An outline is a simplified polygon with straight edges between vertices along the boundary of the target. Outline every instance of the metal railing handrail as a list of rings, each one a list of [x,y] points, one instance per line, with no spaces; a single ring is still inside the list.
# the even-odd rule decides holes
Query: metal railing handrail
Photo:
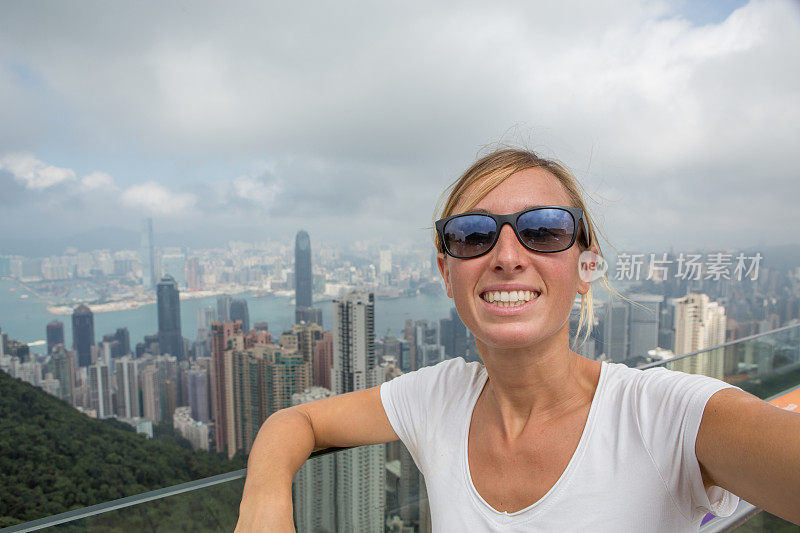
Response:
[[[234,481],[245,477],[247,468],[187,482],[109,501],[86,507],[72,510],[1,529],[0,533],[18,533],[34,531],[94,516],[147,502],[201,489],[220,484]],[[312,452],[308,459],[349,449],[350,448],[330,448]]]
[[[752,340],[764,336],[769,335],[796,328],[800,328],[800,324],[793,324],[774,329],[769,331],[756,334],[729,341],[712,347],[706,348],[671,358],[646,364],[636,367],[637,369],[644,370],[654,367],[661,366],[665,364],[703,353],[727,347],[733,345]]]

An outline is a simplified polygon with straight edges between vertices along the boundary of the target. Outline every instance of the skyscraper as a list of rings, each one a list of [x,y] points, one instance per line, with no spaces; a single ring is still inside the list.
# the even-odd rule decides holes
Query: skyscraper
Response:
[[[244,334],[250,331],[249,325],[249,316],[248,307],[246,299],[242,298],[240,299],[232,299],[229,306],[229,319],[232,321],[240,320],[242,323],[242,330]]]
[[[335,395],[373,387],[379,383],[379,370],[374,343],[374,293],[353,293],[333,301],[333,318],[334,322],[333,335],[334,358],[331,382]]]
[[[217,313],[216,320],[220,322],[224,322],[229,320],[229,310],[231,301],[231,297],[227,294],[222,294],[217,296]]]
[[[187,372],[189,403],[191,410],[191,414],[193,419],[200,422],[208,423],[210,420],[208,409],[208,395],[207,372],[204,368],[195,368]]]
[[[121,327],[116,330],[115,334],[115,338],[120,344],[120,348],[122,355],[127,355],[131,353],[130,342],[130,336],[129,331],[127,327]]]
[[[352,293],[333,302],[334,338],[334,357],[331,383],[335,394],[339,394],[373,387],[382,382],[382,371],[376,360],[374,336],[374,294]],[[352,448],[336,455],[337,531],[382,531],[386,497],[384,486],[384,446],[378,446]]]
[[[63,322],[56,320],[52,320],[46,327],[47,350],[48,354],[53,352],[54,347],[59,344],[64,345],[64,327]]]
[[[186,263],[186,276],[187,288],[190,290],[199,290],[201,287],[201,280],[202,268],[197,257],[190,257]]]
[[[140,256],[142,268],[142,283],[145,288],[153,288],[156,282],[155,265],[155,258],[153,240],[153,226],[151,217],[144,220],[140,249]]]
[[[638,305],[630,305],[630,314],[628,358],[647,355],[650,350],[658,347],[658,336],[660,313],[660,307],[663,297],[659,295],[641,294],[633,294],[628,297]]]
[[[315,324],[322,325],[322,310],[318,308],[308,307],[300,307],[296,308],[295,321],[296,323]]]
[[[107,418],[113,416],[112,397],[112,389],[110,381],[111,375],[108,364],[95,364],[90,366],[88,372],[90,392],[90,402],[91,408],[95,410],[98,419]]]
[[[313,362],[313,385],[330,389],[332,383],[330,382],[333,358],[333,336],[332,332],[328,331],[323,334],[322,339],[317,342],[314,347]]]
[[[415,321],[416,354],[418,367],[429,366],[435,365],[445,359],[445,348],[441,342],[441,337],[438,322],[429,322],[426,320]]]
[[[66,351],[63,345],[57,344],[52,351],[50,365],[54,379],[58,380],[60,384],[59,389],[60,398],[69,403],[72,403],[73,390],[75,386],[74,373],[74,353],[70,351]]]
[[[73,345],[74,349],[77,354],[78,362],[78,367],[87,367],[92,364],[91,353],[95,338],[94,329],[93,313],[88,306],[84,304],[80,304],[74,310],[72,316],[72,323]]]
[[[140,374],[141,378],[143,417],[149,419],[155,424],[161,423],[162,418],[161,395],[162,382],[161,384],[161,373],[154,367],[150,366],[143,369]]]
[[[674,354],[678,356],[716,346],[725,342],[726,319],[724,307],[715,302],[711,302],[707,294],[697,293],[691,293],[686,296],[675,300],[675,345]],[[677,360],[673,364],[672,369],[690,373],[701,374],[720,379],[724,379],[724,359],[720,350],[712,350],[693,356]]]
[[[117,390],[116,394],[117,404],[117,415],[126,418],[140,417],[138,386],[139,377],[138,374],[138,360],[126,355],[115,362],[115,371],[117,383]]]
[[[602,320],[604,326],[603,341],[603,351],[606,355],[607,359],[614,362],[622,361],[628,358],[629,331],[628,326],[629,321],[630,307],[628,303],[623,301],[610,301],[606,307],[606,312]]]
[[[467,331],[455,308],[451,308],[450,314],[450,318],[446,318],[440,319],[439,328],[440,343],[444,348],[446,358],[459,357],[467,357],[466,351],[467,335]],[[400,361],[402,369],[402,361]]]
[[[179,292],[176,281],[170,276],[166,274],[158,284],[157,291],[158,333],[159,350],[161,354],[169,354],[175,356],[179,361],[184,359],[184,349],[181,328]]]
[[[381,250],[379,257],[379,273],[382,277],[387,274],[391,275],[392,269],[392,254],[391,250]]]
[[[118,328],[114,334],[104,335],[102,341],[103,346],[109,345],[110,353],[111,357],[116,358],[121,357],[130,353],[130,339],[129,330],[125,327]]]
[[[236,452],[234,417],[233,364],[231,357],[226,357],[229,347],[243,347],[244,339],[240,328],[233,322],[227,321],[223,322],[214,322],[211,329],[212,343],[212,390],[213,394],[212,409],[212,415],[214,423],[216,450],[218,454],[226,450],[230,459]]]
[[[310,237],[306,231],[301,230],[296,234],[295,251],[295,273],[296,307],[312,307],[312,289],[313,285],[311,260]]]
[[[305,462],[295,477],[292,488],[293,495],[295,525],[298,531],[336,531],[335,467],[336,456],[332,453]],[[332,391],[321,387],[311,387],[301,392],[293,394],[291,400],[293,406],[330,397]]]
[[[312,308],[313,302],[312,298],[313,290],[313,275],[311,257],[310,237],[306,231],[301,230],[296,234],[295,251],[295,275],[296,323],[316,323],[322,326],[322,317],[321,310]]]

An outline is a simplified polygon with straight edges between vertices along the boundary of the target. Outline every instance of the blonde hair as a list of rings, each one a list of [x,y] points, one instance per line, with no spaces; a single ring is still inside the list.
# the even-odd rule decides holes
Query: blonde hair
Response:
[[[532,151],[510,147],[504,147],[496,150],[479,159],[458,179],[445,190],[437,206],[438,219],[452,215],[459,202],[463,211],[467,211],[473,208],[487,195],[509,177],[516,173],[526,169],[539,168],[546,170],[558,180],[568,197],[572,206],[583,209],[587,234],[586,244],[576,238],[576,244],[583,251],[594,245],[598,254],[605,259],[596,236],[598,231],[583,199],[586,194],[581,185],[568,169],[558,161],[541,157]],[[593,326],[595,316],[593,303],[594,299],[593,290],[591,286],[585,295],[581,295],[581,303],[579,321],[572,348],[579,346],[578,341],[582,329],[585,328],[584,337],[580,344],[586,342]],[[629,301],[611,286],[607,274],[604,273],[598,281],[612,294]],[[434,243],[439,254],[445,252],[434,229]]]

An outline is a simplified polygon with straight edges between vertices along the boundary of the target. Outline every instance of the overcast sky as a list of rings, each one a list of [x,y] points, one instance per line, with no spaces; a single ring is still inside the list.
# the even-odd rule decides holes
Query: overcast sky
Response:
[[[798,148],[800,141],[800,5],[797,0],[669,2],[627,0],[540,2],[162,2],[25,2],[0,3],[0,237],[38,238],[74,234],[90,228],[139,230],[143,216],[152,214],[156,230],[215,246],[231,238],[254,240],[291,238],[302,227],[313,239],[347,242],[368,238],[425,242],[438,196],[492,142],[521,144],[567,163],[595,200],[589,206],[612,245],[619,249],[682,250],[800,243]]]

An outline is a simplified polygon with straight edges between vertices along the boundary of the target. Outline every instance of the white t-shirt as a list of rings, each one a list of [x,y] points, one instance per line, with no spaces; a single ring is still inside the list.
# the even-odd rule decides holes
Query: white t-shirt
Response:
[[[699,464],[695,454],[695,443],[705,405],[714,392],[733,386],[716,379],[658,368],[642,371],[621,364],[602,362],[598,385],[578,447],[558,481],[541,499],[524,509],[511,513],[496,511],[478,494],[468,470],[467,437],[473,409],[488,376],[484,365],[455,358],[399,376],[380,385],[381,400],[392,427],[408,449],[426,482],[433,532],[496,531],[553,531],[666,532],[697,531],[706,512],[728,517],[735,510],[739,498],[717,486],[704,490]]]

